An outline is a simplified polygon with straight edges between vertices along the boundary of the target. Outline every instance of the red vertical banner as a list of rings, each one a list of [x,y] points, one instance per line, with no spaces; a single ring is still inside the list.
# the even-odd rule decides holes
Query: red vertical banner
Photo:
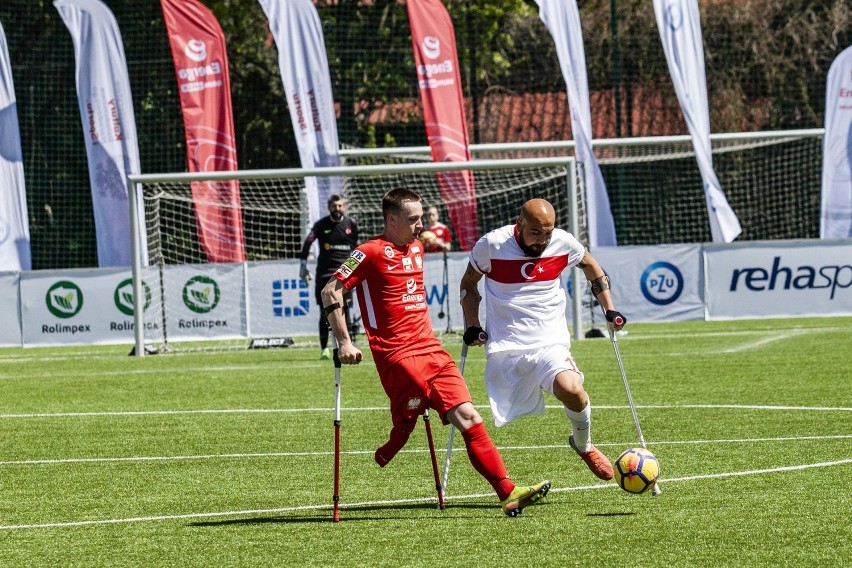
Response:
[[[407,7],[427,136],[434,162],[470,161],[469,141],[464,112],[464,104],[453,25],[449,15],[441,0],[407,0]],[[479,236],[477,205],[472,171],[437,173],[439,187],[448,209],[448,214],[462,249],[470,251]]]
[[[228,63],[223,32],[218,22],[211,12],[196,0],[160,0],[176,71],[185,130],[189,172],[234,171],[238,169],[229,82]],[[192,182],[192,189],[199,241],[210,262],[241,262],[245,260],[243,229],[238,181]]]

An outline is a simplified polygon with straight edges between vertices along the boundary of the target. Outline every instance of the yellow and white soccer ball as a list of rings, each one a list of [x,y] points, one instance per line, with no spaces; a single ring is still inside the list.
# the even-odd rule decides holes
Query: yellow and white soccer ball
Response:
[[[641,494],[652,488],[656,484],[660,471],[660,466],[656,457],[649,450],[642,448],[630,448],[623,452],[617,459],[615,463],[615,480],[621,488],[630,493]]]
[[[425,244],[431,244],[436,241],[437,237],[433,231],[425,230],[420,233],[419,237],[421,241]]]

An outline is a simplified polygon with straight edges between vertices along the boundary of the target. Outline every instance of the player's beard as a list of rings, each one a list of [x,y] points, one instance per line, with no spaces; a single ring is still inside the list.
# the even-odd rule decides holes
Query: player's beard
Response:
[[[518,244],[527,257],[537,258],[541,256],[549,243],[549,242],[541,244],[531,245],[526,243],[523,238],[523,234],[519,234]]]
[[[330,216],[331,220],[335,222],[339,222],[343,219],[344,215],[344,213],[340,211],[334,211],[330,212]]]

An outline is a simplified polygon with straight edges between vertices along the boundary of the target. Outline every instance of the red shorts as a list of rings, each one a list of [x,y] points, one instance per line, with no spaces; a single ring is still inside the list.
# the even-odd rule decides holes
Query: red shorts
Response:
[[[431,353],[414,355],[389,364],[376,360],[377,369],[383,387],[390,400],[392,421],[394,425],[416,418],[424,413],[427,408],[432,408],[438,412],[443,424],[449,424],[445,414],[453,408],[465,402],[471,402],[471,396],[462,376],[454,360],[442,348]]]

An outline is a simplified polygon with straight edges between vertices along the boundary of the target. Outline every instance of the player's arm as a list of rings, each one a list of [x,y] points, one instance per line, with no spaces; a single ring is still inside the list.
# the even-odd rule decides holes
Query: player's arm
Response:
[[[616,310],[613,302],[609,285],[609,279],[600,265],[587,249],[578,265],[583,271],[586,278],[589,282],[593,294],[605,311],[608,324],[612,331],[617,331],[623,328],[626,323],[626,319],[621,313]]]
[[[479,310],[481,302],[481,296],[478,288],[478,284],[483,275],[474,269],[470,261],[462,277],[460,285],[460,301],[466,326],[464,340],[466,344],[475,346],[484,344],[487,336],[481,326],[479,315]]]
[[[310,273],[307,267],[307,261],[311,245],[316,241],[317,225],[314,225],[304,241],[298,256],[300,260],[300,278],[306,283],[310,282],[311,278]]]
[[[333,276],[323,289],[321,293],[324,315],[327,319],[338,345],[338,356],[342,364],[358,364],[362,357],[361,351],[353,345],[345,321],[342,308],[344,304],[344,283]]]

